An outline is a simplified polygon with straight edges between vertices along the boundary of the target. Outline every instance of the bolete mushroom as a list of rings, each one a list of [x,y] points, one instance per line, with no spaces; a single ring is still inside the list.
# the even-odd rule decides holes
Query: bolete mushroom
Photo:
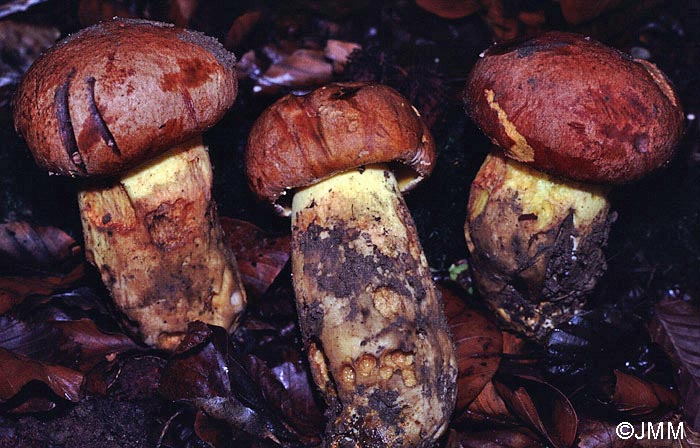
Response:
[[[379,85],[349,83],[327,85],[305,96],[286,95],[262,113],[249,135],[246,162],[251,189],[260,197],[271,202],[292,218],[292,272],[300,324],[314,379],[329,405],[327,444],[334,447],[363,446],[430,447],[445,430],[455,402],[456,361],[439,294],[434,284],[412,220],[400,192],[411,188],[432,171],[435,156],[433,139],[416,110],[392,88]],[[278,200],[294,188],[290,211]]]
[[[178,344],[189,321],[200,320],[229,329],[246,304],[234,257],[225,243],[211,194],[212,173],[207,150],[202,144],[201,133],[215,124],[236,99],[235,58],[214,39],[166,24],[139,20],[113,20],[83,30],[60,42],[34,63],[22,81],[17,94],[14,114],[16,130],[23,135],[37,163],[54,174],[97,178],[83,184],[78,196],[88,260],[97,267],[116,304],[137,323],[147,344],[170,350]]]
[[[486,160],[472,184],[465,229],[474,277],[479,290],[491,307],[513,328],[536,338],[545,338],[549,330],[580,312],[606,266],[603,252],[611,222],[607,192],[611,185],[634,181],[668,162],[682,133],[683,115],[678,98],[666,77],[650,62],[639,60],[587,38],[569,33],[551,32],[529,40],[494,46],[485,52],[468,77],[464,99],[469,115],[498,148]]]

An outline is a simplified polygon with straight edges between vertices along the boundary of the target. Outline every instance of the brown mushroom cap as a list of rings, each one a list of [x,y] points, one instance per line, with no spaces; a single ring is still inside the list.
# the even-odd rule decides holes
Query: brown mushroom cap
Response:
[[[54,173],[78,176],[95,176],[116,174],[144,162],[173,146],[193,137],[214,125],[234,102],[237,92],[234,56],[223,48],[215,39],[167,24],[140,20],[117,19],[82,30],[56,45],[35,62],[23,79],[16,96],[14,116],[16,129],[24,136],[38,164]]]
[[[399,174],[399,183],[404,191],[412,188],[432,171],[435,159],[435,150],[432,136],[415,108],[395,90],[383,85],[359,83],[337,83],[322,87],[305,96],[286,95],[263,112],[254,125],[249,136],[246,159],[247,173],[251,189],[261,198],[275,203],[286,190],[310,185],[338,173],[365,165],[397,161],[410,168],[404,177]]]
[[[633,59],[625,54],[582,36],[558,32],[551,32],[529,40],[495,46],[485,52],[470,74],[464,98],[469,115],[494,142],[503,148],[508,156],[537,168],[565,178],[596,183],[622,183],[634,180],[665,164],[672,156],[683,130],[683,113],[677,96],[666,77],[650,62]]]

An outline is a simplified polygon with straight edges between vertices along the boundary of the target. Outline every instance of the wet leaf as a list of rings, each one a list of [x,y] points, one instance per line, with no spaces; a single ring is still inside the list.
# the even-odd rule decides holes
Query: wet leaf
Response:
[[[267,234],[263,230],[248,222],[224,217],[221,221],[228,241],[236,257],[240,275],[245,287],[246,291],[251,298],[260,298],[267,290],[284,267],[290,256],[290,235],[275,237]]]
[[[474,13],[480,10],[482,6],[481,2],[478,0],[416,0],[416,4],[425,10],[440,17],[448,19],[455,19],[465,17]]]
[[[157,0],[81,0],[79,5],[78,16],[80,22],[84,27],[103,21],[110,20],[114,17],[133,18],[138,18],[154,20],[165,20],[165,12],[161,4],[168,3]]]
[[[515,428],[511,429],[504,429],[480,431],[471,431],[458,434],[459,446],[462,448],[544,448],[545,446],[538,439],[537,435],[526,428]]]
[[[261,11],[249,11],[236,18],[233,22],[226,35],[225,42],[226,48],[233,50],[239,48],[260,20],[262,16]]]
[[[547,440],[556,448],[569,447],[574,443],[577,431],[578,418],[574,409],[566,396],[553,386],[535,377],[521,375],[513,378],[506,383],[500,381],[495,383],[497,391],[511,410]]]
[[[667,438],[668,424],[672,425],[673,431],[678,431],[679,419],[674,416],[669,418],[665,418],[660,421],[630,423],[633,429],[633,436],[626,439],[619,437],[616,433],[618,422],[609,422],[587,418],[580,419],[579,428],[579,434],[575,447],[580,448],[688,448],[698,446],[695,436],[685,428],[683,439],[674,440],[672,435]],[[654,432],[659,430],[658,424],[663,425],[664,437],[648,436],[648,424],[652,424]],[[641,428],[645,424],[645,429]]]
[[[570,24],[577,25],[595,18],[606,11],[614,8],[620,4],[624,0],[600,0],[596,1],[584,0],[559,0],[562,14],[565,20]]]
[[[216,448],[229,446],[231,440],[233,440],[232,435],[226,426],[220,421],[209,417],[203,412],[197,412],[196,416],[195,416],[194,429],[198,437],[210,445]]]
[[[200,0],[170,0],[170,11],[168,15],[168,20],[178,26],[187,28],[195,12],[199,5]]]
[[[332,61],[334,73],[342,73],[352,53],[356,51],[361,51],[361,47],[358,43],[330,39],[326,42],[326,46],[324,50],[324,56],[328,59]]]
[[[16,354],[26,356],[36,360],[47,362],[55,362],[60,358],[61,354],[57,352],[54,344],[60,335],[59,329],[52,327],[48,322],[28,323],[11,316],[0,316],[0,347],[13,352]]]
[[[77,262],[77,258],[80,253],[80,248],[74,239],[59,229],[52,227],[43,227],[33,226],[25,222],[13,222],[5,224],[0,224],[0,272],[11,274],[41,274],[61,272],[69,272]]]
[[[612,401],[618,411],[633,416],[643,415],[667,410],[676,408],[679,400],[677,392],[670,389],[662,385],[641,379],[631,375],[615,370],[616,383]]]
[[[86,319],[59,321],[50,322],[51,327],[55,328],[60,332],[61,338],[54,343],[64,352],[74,353],[78,370],[85,372],[89,370],[99,362],[115,355],[129,351],[142,349],[135,342],[124,334],[116,333],[108,333],[100,330],[92,320]]]
[[[491,379],[498,369],[502,352],[502,339],[501,332],[493,322],[484,314],[468,306],[463,299],[450,289],[441,287],[441,291],[447,319],[455,343],[458,366],[458,376],[457,383],[458,389],[456,410],[460,411],[466,408],[470,402],[476,398],[484,387]]]
[[[695,431],[700,431],[700,350],[700,308],[680,299],[668,297],[657,304],[655,308],[655,315],[650,325],[650,334],[653,341],[660,345],[678,369],[677,382],[686,419]]]
[[[477,397],[470,403],[468,407],[457,420],[461,423],[480,423],[507,424],[512,425],[517,423],[517,419],[509,410],[494,386],[493,382],[488,382]]]
[[[36,227],[24,222],[0,223],[0,273],[4,274],[0,279],[0,315],[31,295],[48,295],[58,290],[69,287],[84,276],[84,266],[79,256],[80,248],[72,238],[60,230],[52,227]]]
[[[168,363],[161,378],[160,393],[167,398],[174,401],[186,401],[209,416],[225,422],[233,432],[241,437],[254,437],[271,440],[278,444],[284,442],[292,446],[296,444],[294,436],[274,414],[262,394],[259,386],[249,374],[228,343],[226,332],[220,327],[207,326],[201,322],[189,323],[187,334]]]
[[[317,86],[330,82],[333,75],[333,66],[325,60],[323,51],[302,48],[285,55],[275,62],[259,77],[255,80],[257,85],[253,88],[255,93],[274,94],[282,88],[296,90],[305,89],[309,90]]]
[[[19,23],[8,20],[0,21],[0,116],[5,111],[9,113],[9,107],[14,93],[23,75],[36,58],[45,50],[52,45],[59,36],[59,31],[55,28]],[[2,15],[2,6],[0,6],[0,18]]]
[[[324,421],[322,413],[315,403],[312,391],[312,384],[310,376],[304,367],[298,353],[287,349],[285,357],[289,359],[271,369],[262,359],[252,355],[247,356],[247,368],[253,377],[258,379],[263,394],[268,403],[272,403],[279,407],[280,412],[297,432],[304,437],[303,442],[307,445],[317,445],[321,442],[320,431],[323,426]]]
[[[55,394],[64,399],[75,402],[81,398],[81,387],[83,380],[83,375],[79,372],[62,366],[48,364],[34,360],[22,355],[15,354],[10,351],[0,348],[0,401],[4,402],[10,399],[20,392],[24,386],[33,381],[39,381],[47,385]]]

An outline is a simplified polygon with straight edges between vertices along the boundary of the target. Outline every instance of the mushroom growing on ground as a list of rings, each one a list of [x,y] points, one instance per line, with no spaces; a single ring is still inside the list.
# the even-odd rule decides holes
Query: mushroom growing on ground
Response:
[[[207,150],[203,145],[200,133],[217,123],[236,98],[235,58],[214,39],[166,24],[139,20],[115,20],[84,29],[54,46],[29,69],[17,93],[14,116],[16,129],[23,135],[38,164],[55,174],[97,178],[82,185],[79,200],[87,257],[99,270],[117,305],[138,324],[147,344],[170,350],[180,342],[189,321],[200,320],[229,329],[243,310],[245,299],[234,257],[225,243],[211,194],[212,173]]]
[[[606,268],[603,251],[612,221],[607,194],[610,185],[634,181],[668,162],[682,134],[683,115],[678,98],[666,77],[650,62],[639,60],[584,37],[567,33],[551,32],[529,40],[495,46],[485,52],[470,74],[464,98],[469,115],[498,148],[488,157],[473,182],[470,194],[465,232],[475,281],[483,297],[504,321],[516,330],[540,339],[546,337],[548,331],[581,311],[587,297]]]
[[[439,293],[434,285],[415,228],[400,191],[410,189],[431,172],[435,157],[433,140],[417,111],[393,89],[379,85],[349,83],[327,85],[305,96],[286,95],[261,114],[249,136],[246,162],[250,186],[258,196],[276,204],[278,210],[292,217],[292,272],[300,324],[313,375],[329,406],[327,446],[342,447],[365,446],[430,447],[445,430],[455,402],[456,361]],[[294,189],[290,210],[277,201],[289,190]]]

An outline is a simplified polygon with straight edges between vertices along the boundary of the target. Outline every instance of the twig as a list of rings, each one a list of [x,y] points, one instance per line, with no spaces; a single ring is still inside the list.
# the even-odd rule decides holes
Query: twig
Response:
[[[47,0],[15,0],[9,2],[5,4],[0,5],[0,19],[19,12],[23,12],[35,5],[49,1]]]

